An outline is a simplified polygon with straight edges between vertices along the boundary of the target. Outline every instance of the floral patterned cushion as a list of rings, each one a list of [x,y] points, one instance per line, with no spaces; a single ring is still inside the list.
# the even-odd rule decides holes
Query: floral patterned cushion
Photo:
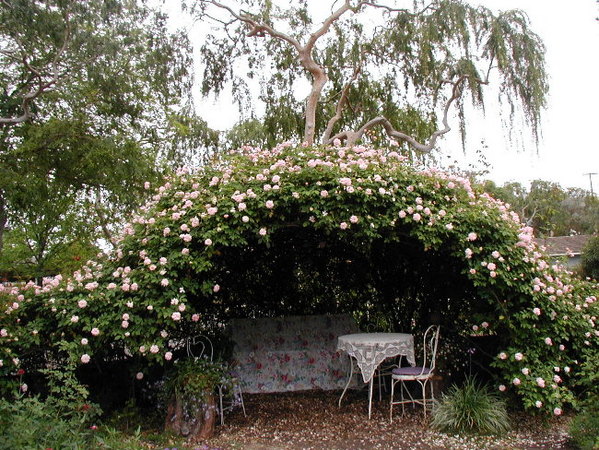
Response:
[[[344,388],[349,370],[349,359],[336,351],[337,336],[358,332],[358,328],[351,315],[343,315],[300,316],[253,319],[237,319],[230,322],[231,337],[234,343],[233,358],[235,362],[235,372],[239,379],[241,388],[244,393],[259,393],[292,391],[314,389],[330,390]]]

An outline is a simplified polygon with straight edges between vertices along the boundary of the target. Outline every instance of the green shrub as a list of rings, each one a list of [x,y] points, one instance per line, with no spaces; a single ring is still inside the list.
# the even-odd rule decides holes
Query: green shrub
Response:
[[[579,448],[583,450],[590,450],[599,449],[599,397],[594,397],[588,401],[583,409],[573,420],[570,427],[570,435],[574,444]]]
[[[582,253],[581,260],[582,271],[585,276],[599,280],[599,235],[590,239],[585,246]]]
[[[497,434],[509,430],[509,421],[505,403],[489,390],[487,386],[481,384],[473,378],[468,378],[462,387],[453,385],[444,396],[434,411],[433,415],[432,426],[441,431],[462,434],[468,433]]]
[[[73,416],[65,416],[54,406],[50,403],[42,401],[35,397],[14,400],[0,399],[0,449],[26,449],[49,448],[71,449],[90,448],[94,432],[84,420],[85,415]]]

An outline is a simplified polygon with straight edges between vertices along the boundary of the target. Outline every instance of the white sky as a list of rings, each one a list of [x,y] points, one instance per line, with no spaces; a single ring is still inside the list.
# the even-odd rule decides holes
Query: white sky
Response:
[[[527,184],[535,178],[557,182],[564,187],[581,187],[589,190],[589,172],[599,172],[599,144],[596,137],[599,126],[599,23],[596,19],[599,15],[599,8],[595,0],[578,0],[567,3],[561,0],[469,0],[474,4],[480,4],[495,10],[518,8],[526,12],[531,20],[531,27],[544,41],[546,48],[546,62],[550,80],[550,93],[541,128],[542,136],[538,149],[520,123],[511,131],[514,139],[510,142],[501,124],[501,120],[493,111],[494,94],[489,92],[487,96],[489,103],[486,118],[473,120],[467,124],[468,145],[464,155],[456,128],[440,144],[441,152],[458,160],[461,168],[477,161],[476,150],[481,149],[481,140],[485,141],[487,147],[484,152],[485,160],[491,164],[487,177],[501,184],[507,181],[517,181]],[[232,106],[229,98],[224,97],[219,102],[209,101],[198,101],[198,111],[211,127],[222,130],[229,128],[238,120],[237,108]],[[166,2],[173,18],[177,17],[175,3]],[[599,174],[593,177],[593,190],[599,193]],[[173,21],[180,23],[181,17]],[[197,76],[202,76],[198,69]]]

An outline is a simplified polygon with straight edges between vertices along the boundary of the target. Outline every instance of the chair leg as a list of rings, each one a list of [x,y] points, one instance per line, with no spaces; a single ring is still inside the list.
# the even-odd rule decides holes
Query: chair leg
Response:
[[[245,418],[247,415],[246,411],[243,397],[242,392],[240,388],[238,388],[239,390],[240,399],[243,412]]]
[[[426,390],[426,381],[428,380],[425,380],[424,383],[421,383],[422,391],[422,395],[423,403],[422,401],[424,413],[425,420],[426,419],[427,413],[427,409]]]
[[[220,418],[221,426],[224,425],[224,418],[223,399],[223,387],[221,384],[218,388],[219,394],[220,415]]]
[[[395,380],[391,379],[391,384],[390,403],[390,422],[392,422],[393,413],[394,397],[394,387],[396,383]]]

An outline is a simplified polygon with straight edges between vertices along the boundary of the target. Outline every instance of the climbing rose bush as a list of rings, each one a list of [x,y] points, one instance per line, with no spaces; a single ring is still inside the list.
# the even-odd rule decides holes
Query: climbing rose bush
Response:
[[[417,169],[392,148],[297,147],[283,143],[270,151],[248,147],[232,152],[195,171],[181,170],[158,188],[145,184],[152,197],[124,228],[118,246],[109,257],[91,261],[71,277],[45,280],[43,285],[1,287],[0,374],[14,388],[16,371],[35,366],[32,355],[43,362],[46,352],[85,365],[116,359],[128,361],[139,380],[148,364],[170,364],[179,340],[214,322],[211,314],[218,309],[234,315],[235,305],[224,306],[231,290],[218,267],[230,248],[265,248],[273,244],[273,237],[290,227],[308,228],[354,246],[382,239],[392,243],[407,236],[420,242],[423,252],[442,250],[457,265],[476,293],[471,309],[458,316],[465,331],[498,336],[500,344],[495,361],[499,390],[517,396],[526,408],[558,415],[579,393],[598,388],[588,381],[597,361],[597,284],[577,280],[561,268],[549,264],[543,252],[535,246],[531,229],[522,225],[517,215],[508,206],[472,186],[467,179],[428,169]]]

